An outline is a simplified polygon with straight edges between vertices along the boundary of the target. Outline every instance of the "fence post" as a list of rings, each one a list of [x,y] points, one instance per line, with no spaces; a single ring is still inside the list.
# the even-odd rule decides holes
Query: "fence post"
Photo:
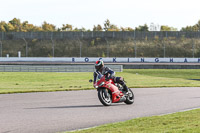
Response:
[[[2,41],[4,37],[3,36],[4,32],[0,32],[2,33],[1,35],[1,39]]]
[[[162,41],[164,44],[164,59],[165,57],[165,43],[163,39]]]
[[[54,56],[55,52],[55,50],[54,52],[55,48],[55,45],[53,39],[51,37],[52,45],[52,54],[54,58],[55,54]]]
[[[164,59],[166,56],[166,45],[164,40]],[[168,34],[166,30],[166,40],[168,40]]]
[[[134,43],[135,55],[135,59],[137,56],[137,51],[136,42],[135,37],[136,39],[135,34],[135,29],[134,32]]]
[[[136,41],[134,39],[135,47],[135,58],[137,58],[137,50]]]
[[[24,39],[26,38],[21,38],[24,40],[26,47],[26,57],[28,57],[28,44],[26,40]]]
[[[33,32],[29,33],[31,34],[30,37],[30,39],[33,39]]]
[[[2,42],[4,38],[3,34],[5,33],[3,32],[1,32],[1,37],[0,41],[1,47],[1,58],[3,55],[2,51],[3,53],[3,42]]]
[[[80,46],[80,58],[82,55],[82,44],[79,38],[78,39]]]
[[[107,57],[109,57],[109,44],[107,38],[105,38],[107,46]]]
[[[115,37],[114,30],[113,32],[113,39]]]
[[[2,47],[3,49],[2,45],[3,45],[1,40],[0,39],[1,49],[1,58],[2,56],[2,50],[3,52]]]
[[[51,36],[52,46],[52,54],[54,58],[55,55],[55,45],[53,39],[53,32],[51,32]]]
[[[194,57],[195,52],[194,39],[192,39],[192,40],[192,44],[193,54],[193,59]]]
[[[84,37],[83,32],[82,30],[82,36],[81,34],[83,40],[83,35]]]

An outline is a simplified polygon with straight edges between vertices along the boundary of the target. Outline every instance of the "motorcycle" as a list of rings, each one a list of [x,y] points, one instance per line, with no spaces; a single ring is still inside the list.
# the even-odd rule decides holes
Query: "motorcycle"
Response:
[[[105,106],[110,106],[112,102],[113,103],[116,103],[123,102],[127,104],[133,104],[134,102],[134,95],[131,89],[129,87],[128,89],[128,93],[124,91],[123,86],[117,83],[114,83],[113,79],[107,79],[106,75],[104,75],[97,81],[97,85],[94,87],[97,89],[98,93],[98,97],[101,103]],[[92,78],[91,80],[90,78],[89,82],[93,82]]]

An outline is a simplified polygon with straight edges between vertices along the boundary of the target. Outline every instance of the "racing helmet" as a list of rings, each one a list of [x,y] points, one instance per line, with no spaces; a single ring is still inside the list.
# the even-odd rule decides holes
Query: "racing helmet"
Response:
[[[101,60],[97,60],[99,61],[96,61],[95,65],[95,69],[98,70],[99,70],[104,67],[104,62]]]

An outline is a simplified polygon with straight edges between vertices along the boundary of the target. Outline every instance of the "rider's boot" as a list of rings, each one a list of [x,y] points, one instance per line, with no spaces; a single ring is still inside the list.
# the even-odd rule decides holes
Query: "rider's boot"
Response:
[[[125,83],[124,79],[121,77],[116,77],[115,80],[116,82],[122,85],[123,89],[123,91],[127,92],[125,93],[128,94],[129,93],[128,88]]]

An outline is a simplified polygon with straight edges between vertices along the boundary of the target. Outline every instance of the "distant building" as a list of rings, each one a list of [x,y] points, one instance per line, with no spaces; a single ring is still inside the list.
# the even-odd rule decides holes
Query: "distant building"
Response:
[[[151,23],[149,29],[149,31],[160,31],[160,25],[158,24]]]

